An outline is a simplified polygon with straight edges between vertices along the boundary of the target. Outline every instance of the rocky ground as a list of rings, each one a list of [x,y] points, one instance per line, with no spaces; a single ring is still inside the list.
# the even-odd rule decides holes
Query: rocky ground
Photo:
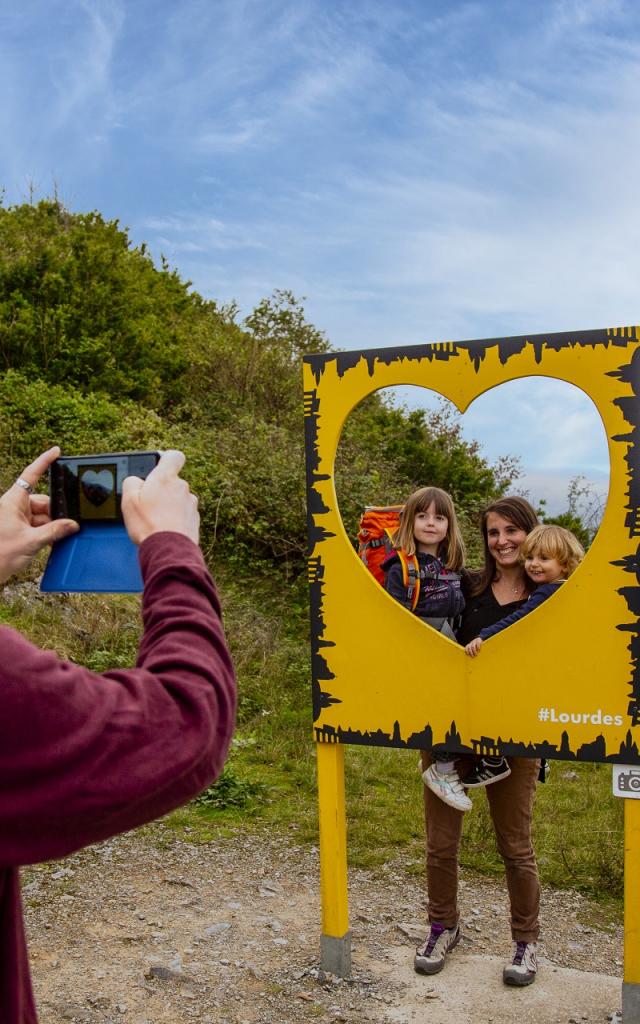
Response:
[[[23,879],[34,979],[42,1024],[79,1021],[83,1024],[258,1024],[262,1022],[369,1021],[409,1024],[413,1021],[512,1024],[618,1020],[623,936],[619,924],[606,925],[599,910],[575,892],[544,892],[542,965],[538,982],[528,990],[507,990],[500,981],[501,965],[511,952],[504,888],[499,882],[467,876],[462,882],[464,940],[450,956],[446,970],[435,978],[416,976],[412,969],[413,948],[424,932],[425,906],[423,880],[408,875],[400,865],[390,866],[380,877],[358,870],[349,875],[354,971],[349,981],[323,974],[319,968],[320,915],[317,852],[265,834],[237,835],[199,846],[176,840],[162,824],[103,844],[64,861],[27,870]]]

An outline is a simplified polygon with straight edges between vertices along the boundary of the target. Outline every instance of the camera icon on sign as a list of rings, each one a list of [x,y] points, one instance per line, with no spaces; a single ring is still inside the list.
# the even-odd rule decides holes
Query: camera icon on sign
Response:
[[[632,769],[625,773],[620,773],[618,777],[618,788],[619,792],[640,792],[640,769]]]

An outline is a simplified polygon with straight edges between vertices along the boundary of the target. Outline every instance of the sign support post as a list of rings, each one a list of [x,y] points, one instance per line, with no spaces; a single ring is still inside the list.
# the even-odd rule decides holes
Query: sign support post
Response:
[[[640,1024],[640,799],[625,799],[624,804],[625,835],[624,842],[624,968],[622,992],[623,1021],[627,1024]]]
[[[351,937],[348,918],[347,862],[346,819],[344,781],[344,748],[340,743],[316,743],[319,810],[322,917],[321,962],[322,969],[343,978],[349,977],[351,973]]]

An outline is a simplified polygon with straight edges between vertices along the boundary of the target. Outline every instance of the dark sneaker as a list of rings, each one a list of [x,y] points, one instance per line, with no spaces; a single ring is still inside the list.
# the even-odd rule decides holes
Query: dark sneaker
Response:
[[[421,774],[425,785],[440,798],[443,802],[456,809],[463,812],[470,810],[473,805],[469,797],[465,794],[456,769],[441,774],[433,764]]]
[[[536,943],[529,943],[522,941],[516,943],[516,948],[512,962],[503,969],[503,980],[505,984],[515,986],[527,986],[535,981],[537,970],[537,962]]]
[[[500,759],[499,763],[492,763],[481,757],[466,777],[461,780],[462,784],[465,788],[471,788],[484,787],[507,777],[511,774],[511,770],[505,758]]]
[[[446,954],[458,944],[461,936],[459,926],[452,929],[448,929],[437,923],[432,923],[429,934],[423,945],[417,948],[414,960],[414,968],[417,972],[430,975],[440,972],[444,965]]]

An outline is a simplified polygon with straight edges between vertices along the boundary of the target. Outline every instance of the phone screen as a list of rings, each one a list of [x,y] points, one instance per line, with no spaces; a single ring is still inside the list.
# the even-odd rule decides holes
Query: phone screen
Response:
[[[50,474],[51,518],[71,518],[79,522],[106,523],[122,521],[121,509],[122,483],[127,476],[134,475],[144,479],[157,463],[160,454],[156,452],[134,452],[78,457],[61,457],[52,464]]]

